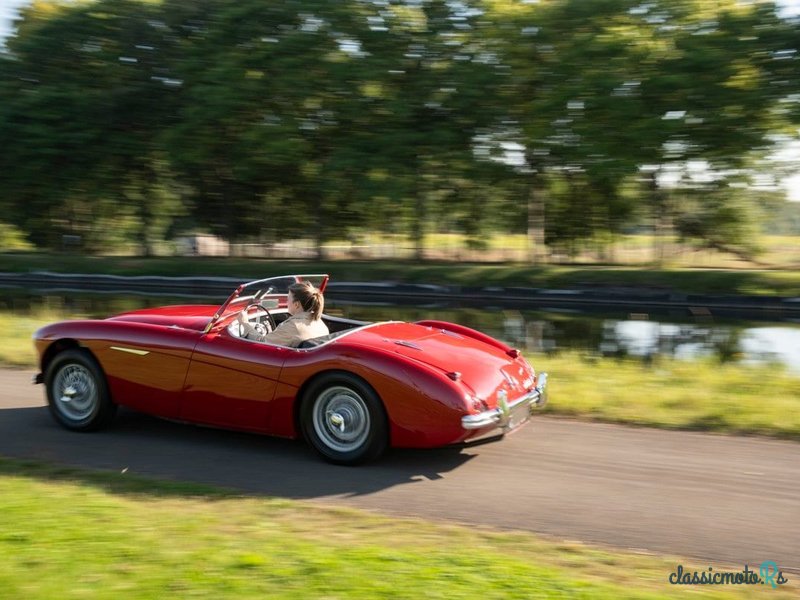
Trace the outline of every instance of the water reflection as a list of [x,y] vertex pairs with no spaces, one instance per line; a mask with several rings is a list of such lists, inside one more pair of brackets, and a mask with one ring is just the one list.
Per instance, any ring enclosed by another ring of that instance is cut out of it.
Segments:
[[633,315],[627,320],[603,320],[603,338],[599,346],[600,353],[606,356],[632,356],[650,360],[658,356],[666,356],[683,359],[688,359],[712,355],[718,357],[723,363],[739,358],[739,341],[742,331],[733,325],[709,327],[705,324],[700,325],[657,322],[647,320],[641,315]]
[[793,370],[800,372],[800,329],[776,326],[774,327],[756,327],[748,329],[742,338],[740,346],[746,362],[757,361],[767,361],[784,363],[790,365]]
[[[328,300],[327,312],[356,319],[370,321],[435,319],[454,322],[482,331],[528,352],[551,354],[568,349],[608,357],[634,357],[650,363],[660,356],[689,360],[700,357],[717,357],[720,361],[769,362],[784,364],[800,374],[800,324],[778,323],[769,326],[738,320],[715,321],[708,315],[696,315],[688,319],[627,313],[603,315],[572,312],[502,310],[498,309],[450,308],[435,306],[418,307],[356,304]],[[0,310],[17,313],[44,312],[48,314],[100,318],[124,311],[167,304],[219,304],[220,298],[195,299],[105,294],[49,294],[37,296],[7,292],[0,296]]]

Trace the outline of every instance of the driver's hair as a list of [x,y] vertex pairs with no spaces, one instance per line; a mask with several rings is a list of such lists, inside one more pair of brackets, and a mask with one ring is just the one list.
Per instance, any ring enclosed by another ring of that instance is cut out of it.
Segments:
[[288,290],[291,292],[294,299],[300,302],[303,310],[311,314],[313,320],[317,320],[321,317],[324,307],[324,299],[321,291],[313,286],[309,281],[302,281],[304,282],[295,283],[289,286]]

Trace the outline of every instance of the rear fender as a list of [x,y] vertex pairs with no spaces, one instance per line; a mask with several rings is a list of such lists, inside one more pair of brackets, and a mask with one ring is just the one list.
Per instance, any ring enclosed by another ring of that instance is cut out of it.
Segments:
[[472,338],[492,346],[514,358],[518,355],[518,351],[507,345],[485,334],[470,328],[460,325],[442,321],[432,320],[416,321],[417,325],[450,331],[457,334]]
[[[286,415],[283,422],[273,421],[271,429],[279,435],[294,437],[298,435],[297,416],[302,395],[312,380],[321,374],[332,371],[345,371],[359,377],[374,389],[382,401],[389,420],[391,445],[397,447],[421,447],[436,446],[454,442],[464,433],[461,427],[461,419],[468,411],[467,390],[459,383],[448,379],[446,375],[426,365],[403,356],[371,347],[341,343],[325,357],[316,354],[314,376],[300,379],[306,371],[303,365],[285,366],[276,395],[274,417],[280,419],[279,415]],[[285,406],[292,401],[293,407]]]

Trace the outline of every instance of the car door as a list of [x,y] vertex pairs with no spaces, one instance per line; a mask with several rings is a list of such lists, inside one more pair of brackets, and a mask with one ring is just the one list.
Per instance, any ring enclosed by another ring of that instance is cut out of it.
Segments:
[[104,370],[114,402],[148,413],[169,418],[178,417],[185,380],[193,350],[201,335],[200,331],[175,327],[162,327],[149,324],[121,322],[100,322],[98,331],[94,334],[97,339],[85,341],[85,345],[94,353]]
[[267,431],[272,402],[283,363],[291,349],[247,340],[232,336],[225,328],[205,334],[200,340],[193,353],[186,380],[180,414],[180,419],[211,425],[263,432]]

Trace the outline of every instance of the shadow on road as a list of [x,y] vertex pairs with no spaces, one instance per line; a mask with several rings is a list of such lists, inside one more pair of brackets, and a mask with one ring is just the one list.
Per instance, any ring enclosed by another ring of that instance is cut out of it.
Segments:
[[[77,433],[64,430],[53,421],[45,407],[7,409],[0,411],[0,455],[90,469],[102,469],[136,475],[203,484],[255,494],[300,499],[315,499],[330,496],[355,496],[373,493],[400,485],[436,479],[472,459],[471,455],[458,448],[427,450],[393,450],[377,462],[358,467],[341,467],[325,463],[303,442],[173,423],[124,409],[120,410],[110,429],[94,433]],[[146,484],[139,482],[130,491],[147,494]],[[86,474],[87,483],[98,485],[103,479]],[[175,487],[175,494],[198,493],[188,488]],[[81,478],[81,472],[70,472],[64,475],[70,479]],[[42,469],[43,476],[52,480],[54,470]],[[112,482],[108,484],[116,492],[125,491]]]

